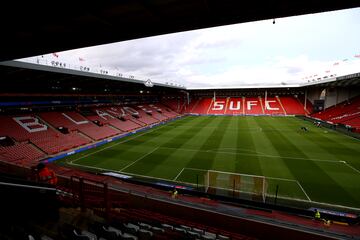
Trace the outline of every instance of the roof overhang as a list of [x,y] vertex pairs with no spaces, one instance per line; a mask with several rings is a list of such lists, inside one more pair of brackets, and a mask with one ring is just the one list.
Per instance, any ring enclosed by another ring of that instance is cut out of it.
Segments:
[[[129,76],[127,77],[115,72],[107,71],[95,72],[84,70],[80,66],[62,65],[64,67],[57,66],[53,66],[51,62],[46,62],[46,64],[41,64],[22,61],[14,60],[12,61],[8,61],[0,62],[0,65],[14,67],[29,69],[66,74],[78,76],[91,77],[91,78],[104,79],[126,82],[136,83],[146,85],[149,79],[137,79],[133,76]],[[171,88],[182,89],[187,89],[184,87],[171,84],[167,84],[151,82],[154,86],[158,86]]]
[[206,28],[225,25],[255,21],[331,11],[359,7],[360,3],[358,0],[335,1],[323,0],[304,0],[300,1],[284,0],[261,1],[257,0],[250,1],[230,0],[223,1],[215,0],[182,0],[160,1],[129,0],[115,1],[109,0],[93,1],[73,0],[51,1],[28,1],[13,0],[2,2],[0,18],[1,34],[0,61],[10,60],[79,48],[164,34]]
[[356,73],[337,77],[326,78],[321,80],[304,83],[296,84],[292,84],[286,85],[288,84],[270,85],[251,85],[243,86],[245,85],[240,86],[222,87],[191,87],[186,90],[219,90],[242,89],[265,89],[294,88],[317,87],[343,87],[352,86],[357,85],[355,86],[360,86],[360,72]]

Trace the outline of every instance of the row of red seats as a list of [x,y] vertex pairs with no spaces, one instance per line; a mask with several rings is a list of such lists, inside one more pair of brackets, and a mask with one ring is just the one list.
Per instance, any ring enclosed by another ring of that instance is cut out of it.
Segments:
[[187,108],[188,106],[185,101],[184,98],[180,97],[176,97],[174,98],[163,98],[162,100],[162,104],[166,106],[175,111],[174,113],[175,115],[178,113],[182,113],[186,112],[188,108]]
[[187,105],[184,103],[180,108],[179,112],[175,107],[173,111],[172,109],[174,108],[169,107],[164,104],[158,104],[157,106],[161,108],[162,110],[162,114],[168,117],[168,118],[172,118],[175,117],[179,115],[179,113],[183,113],[186,111],[184,111]]
[[89,143],[92,140],[87,139],[76,132],[64,135],[43,122],[37,117],[33,115],[25,115],[21,116],[0,116],[0,136],[7,136],[11,137],[16,141],[20,142],[25,141],[30,141],[40,148],[42,150],[48,154],[52,154],[67,150],[75,147]]
[[93,113],[94,114],[86,116],[86,118],[92,121],[97,121],[102,124],[108,124],[124,132],[130,131],[134,129],[136,129],[142,126],[134,122],[129,119],[129,116],[123,117],[124,119],[123,121],[116,117],[121,117],[124,113],[120,108],[116,107],[108,107],[106,108],[93,108],[91,109]]
[[330,107],[324,110],[325,111],[317,112],[311,116],[316,117],[325,120],[332,120],[341,119],[341,115],[342,116],[346,114],[350,114],[357,111],[359,106],[360,106],[360,97],[359,97],[346,101],[345,101],[339,104]]
[[293,97],[267,97],[266,99],[261,97],[226,97],[220,97],[215,99],[211,98],[206,98],[196,99],[192,101],[189,108],[190,113],[203,114],[217,114],[221,115],[225,114],[236,115],[260,115],[264,114],[271,115],[304,115],[308,113],[301,101],[297,98]]
[[195,99],[191,101],[189,109],[190,113],[206,114],[208,109],[209,109],[210,105],[211,103],[212,105],[212,99],[210,98],[205,98],[203,99]]
[[[88,120],[94,121],[98,121],[103,124],[106,123],[111,125],[123,131],[127,131],[135,129],[146,125],[155,123],[159,121],[163,121],[174,117],[179,115],[167,108],[164,111],[164,107],[160,104],[145,104],[141,105],[123,108],[114,106],[112,107],[92,108],[92,114],[86,116]],[[118,118],[124,119],[120,121]]]
[[[90,109],[95,113],[86,117],[76,112],[72,111],[64,112],[45,112],[34,115],[30,114],[18,116],[0,116],[0,136],[8,136],[12,138],[17,142],[29,141],[42,150],[42,152],[34,147],[28,145],[38,151],[37,155],[33,151],[29,151],[31,157],[25,157],[15,158],[15,160],[23,159],[38,159],[40,153],[42,157],[46,154],[54,154],[81,146],[90,143],[95,140],[100,140],[139,128],[176,116],[177,114],[167,108],[166,114],[163,114],[164,109],[162,105],[158,104],[155,105],[145,105],[140,108],[147,109],[151,109],[152,114],[150,115],[138,107],[134,107],[134,111],[139,114],[137,118],[126,112],[120,107],[114,106]],[[4,148],[12,152],[13,147],[2,147],[3,154],[0,155],[2,160],[14,161],[13,157],[5,152]],[[66,128],[69,132],[66,134],[59,132],[60,127]],[[24,145],[15,144],[15,149],[18,148],[22,149]],[[93,121],[98,121],[96,125]]]
[[360,117],[359,117],[352,119],[345,122],[344,123],[344,124],[352,126],[352,127],[356,129],[355,130],[356,132],[360,132]]
[[312,117],[320,119],[334,123],[342,123],[342,124],[351,126],[360,130],[360,96],[354,98],[353,99],[347,100],[341,103],[328,108],[323,111],[312,114]]
[[75,132],[71,132],[71,133],[64,135],[60,133],[58,133],[55,137],[53,136],[49,136],[42,138],[35,138],[31,139],[32,142],[41,149],[48,154],[55,154],[60,152],[65,151],[87,144],[91,142],[91,140],[86,138]]
[[21,164],[25,164],[28,165],[26,163],[32,162],[37,159],[41,159],[41,158],[45,157],[45,154],[34,147],[27,143],[19,143],[12,146],[10,146],[4,147],[0,146],[0,157],[2,160],[6,160],[13,163]]
[[56,112],[48,112],[46,113],[39,113],[40,117],[53,126],[57,127],[65,127],[72,131],[77,130],[81,132],[87,136],[95,140],[99,140],[116,135],[121,133],[119,129],[112,128],[106,125],[100,127],[88,120],[77,112],[62,112],[64,113]]

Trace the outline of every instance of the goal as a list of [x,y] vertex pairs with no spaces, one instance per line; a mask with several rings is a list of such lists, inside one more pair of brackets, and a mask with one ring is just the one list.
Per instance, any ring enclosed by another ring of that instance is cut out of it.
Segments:
[[257,201],[265,202],[267,189],[268,184],[265,177],[261,176],[242,174],[226,172],[212,170],[208,170],[204,175],[204,186],[206,192],[212,194],[230,196],[240,198],[245,198]]

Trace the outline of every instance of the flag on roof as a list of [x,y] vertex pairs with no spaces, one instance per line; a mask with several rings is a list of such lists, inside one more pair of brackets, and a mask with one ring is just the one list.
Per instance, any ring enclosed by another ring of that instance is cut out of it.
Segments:
[[55,52],[51,54],[53,55],[53,56],[57,58],[59,57],[58,53]]

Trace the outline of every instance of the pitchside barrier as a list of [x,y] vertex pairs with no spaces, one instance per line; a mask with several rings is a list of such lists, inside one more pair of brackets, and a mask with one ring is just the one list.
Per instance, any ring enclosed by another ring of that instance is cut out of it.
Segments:
[[111,142],[114,141],[118,140],[125,137],[133,135],[137,133],[145,131],[152,128],[177,120],[183,117],[183,114],[182,116],[178,116],[174,118],[147,126],[127,133],[122,135],[111,138],[106,139],[84,147],[79,148],[75,150],[69,151],[47,159],[42,161],[44,163],[49,163],[66,157],[74,154],[98,147]]
[[256,202],[260,204],[270,205],[279,209],[286,208],[306,209],[317,208],[328,209],[345,213],[350,214],[352,219],[357,219],[357,215],[352,215],[350,213],[355,213],[360,214],[360,208],[339,205],[314,201],[310,198],[298,180],[281,178],[243,174],[221,171],[192,168],[183,168],[177,176],[171,181],[192,186],[201,192],[214,196],[224,197],[230,201],[236,200],[244,201],[250,204],[250,202]]
[[297,115],[296,117],[301,119],[307,121],[314,123],[316,120],[316,122],[320,122],[320,126],[325,127],[329,129],[337,131],[347,135],[355,138],[360,139],[360,134],[355,132],[353,132],[351,131],[351,127],[346,125],[340,124],[334,124],[330,122],[321,120],[322,119],[314,118],[310,117],[301,115]]

